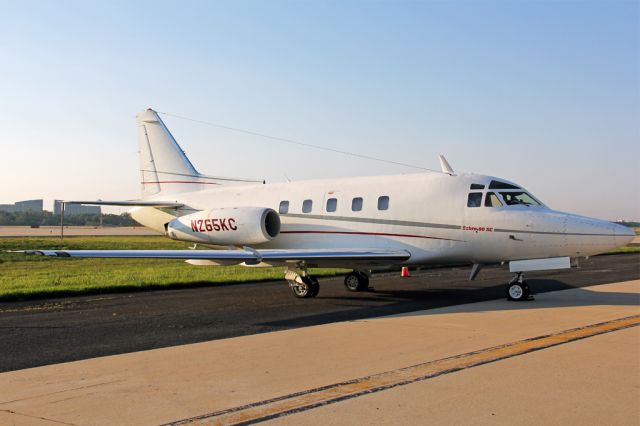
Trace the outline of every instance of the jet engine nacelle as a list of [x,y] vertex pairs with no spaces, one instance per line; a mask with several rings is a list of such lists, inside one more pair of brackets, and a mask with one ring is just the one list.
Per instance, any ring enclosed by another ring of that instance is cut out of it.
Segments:
[[249,207],[238,207],[236,208],[223,208],[201,211],[174,219],[167,224],[167,235],[172,239],[206,244],[223,245],[253,245],[267,242],[273,239],[279,234],[281,222],[278,213],[269,208]]

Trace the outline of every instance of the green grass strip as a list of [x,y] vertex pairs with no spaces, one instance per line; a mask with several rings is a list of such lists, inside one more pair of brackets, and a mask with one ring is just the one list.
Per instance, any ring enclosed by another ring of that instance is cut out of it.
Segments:
[[[0,301],[22,300],[47,297],[167,288],[202,286],[221,284],[275,280],[283,280],[285,267],[257,268],[237,266],[192,266],[180,260],[150,259],[103,259],[57,258],[1,252],[0,257]],[[187,249],[189,244],[167,239],[161,236],[101,237],[66,237],[62,243],[58,237],[32,238],[0,238],[0,250],[39,249],[93,249]],[[320,276],[334,275],[349,271],[344,269],[312,269],[310,273]]]

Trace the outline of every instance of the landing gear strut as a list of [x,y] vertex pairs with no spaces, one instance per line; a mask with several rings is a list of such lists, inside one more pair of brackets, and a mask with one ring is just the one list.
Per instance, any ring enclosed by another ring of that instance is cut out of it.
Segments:
[[315,297],[319,294],[320,286],[318,280],[313,276],[309,274],[305,265],[300,265],[301,274],[292,269],[286,269],[285,277],[295,297],[300,298],[310,298]]
[[507,284],[507,299],[511,301],[521,301],[530,300],[530,290],[528,284],[524,281],[522,272],[518,272],[514,278]]
[[354,292],[364,291],[369,288],[369,277],[367,273],[362,271],[358,271],[354,270],[354,271],[350,273],[345,276],[344,283],[347,289]]

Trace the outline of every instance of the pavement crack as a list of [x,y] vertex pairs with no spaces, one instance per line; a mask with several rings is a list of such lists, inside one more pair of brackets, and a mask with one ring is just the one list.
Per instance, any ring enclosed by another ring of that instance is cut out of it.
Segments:
[[70,327],[60,326],[0,326],[0,329],[63,329],[68,328]]
[[76,424],[60,421],[40,416],[25,414],[27,413],[22,413],[14,411],[15,410],[0,409],[0,412],[3,412],[14,415],[26,417],[34,419],[42,420],[53,423],[58,424],[73,426],[77,426]]
[[73,391],[91,388],[120,382],[124,381],[124,379],[115,380],[88,385],[67,389],[60,390],[58,391],[45,393],[17,399],[8,401],[4,401],[0,402],[0,405],[3,405],[18,402],[39,398],[58,394]]

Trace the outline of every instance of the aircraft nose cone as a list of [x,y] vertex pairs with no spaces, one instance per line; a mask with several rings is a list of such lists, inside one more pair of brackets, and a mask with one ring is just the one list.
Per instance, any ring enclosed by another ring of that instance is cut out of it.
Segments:
[[632,242],[636,237],[635,233],[633,229],[623,225],[615,224],[614,227],[616,246],[625,246]]
[[566,231],[568,247],[572,249],[574,253],[581,255],[593,255],[610,251],[618,247],[626,245],[630,240],[628,228],[622,226],[608,221],[575,215],[566,215]]

